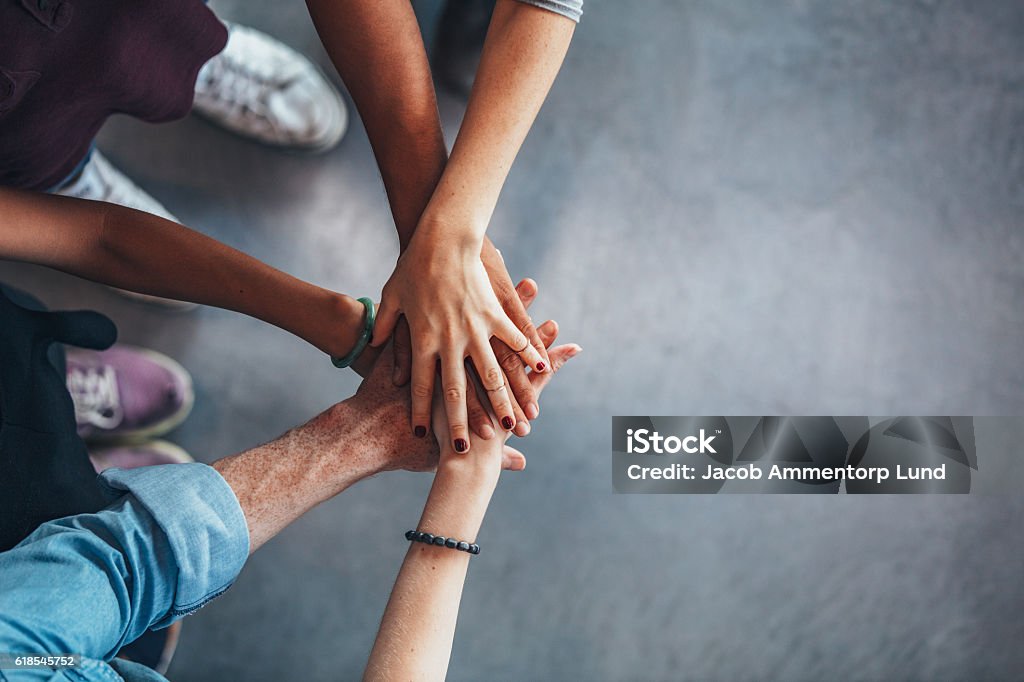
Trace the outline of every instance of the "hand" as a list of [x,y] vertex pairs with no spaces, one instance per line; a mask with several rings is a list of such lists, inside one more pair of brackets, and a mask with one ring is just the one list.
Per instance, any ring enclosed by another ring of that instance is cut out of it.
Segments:
[[[513,434],[522,437],[528,435],[531,429],[529,420],[520,405],[521,395],[535,402],[534,391],[530,384],[518,358],[512,353],[511,357],[518,366],[514,379],[507,379],[513,387],[513,394],[510,398],[516,419]],[[476,391],[467,391],[467,411],[470,427],[474,433],[485,440],[493,439],[495,432],[490,414],[484,407]],[[404,358],[407,363],[410,359],[411,349],[408,344],[408,326],[402,317],[396,329],[393,342],[394,374],[399,375],[398,363]],[[525,278],[513,289],[521,308],[526,312],[535,300],[538,293],[537,284],[531,279]],[[352,366],[359,375],[365,377],[371,372],[382,349],[368,346]],[[534,330],[546,355],[545,343],[551,343]],[[528,391],[514,389],[517,380],[526,384]],[[404,351],[399,349],[403,328],[405,341]],[[409,380],[407,371],[405,381],[395,382],[397,387],[403,385]],[[533,412],[535,418],[539,413],[539,407],[535,406]],[[502,356],[498,357],[504,363],[509,361]],[[507,346],[501,345],[508,353]],[[492,340],[492,348],[497,343]]]
[[[533,388],[517,355],[504,344],[493,339],[491,345],[506,373],[506,383],[513,390],[510,399],[515,417],[514,434],[521,437],[528,435],[531,430],[529,420],[540,415]],[[395,385],[404,385],[409,379],[408,366],[403,372],[399,366],[403,362],[408,363],[412,360],[408,326],[402,317],[394,333],[393,349],[395,368]],[[476,391],[467,391],[467,411],[470,427],[475,434],[487,441],[495,434],[490,416],[481,403]],[[512,291],[523,314],[529,320],[526,312],[535,300],[538,292],[537,284],[531,279],[525,278]],[[361,375],[365,375],[372,366],[372,360],[366,365],[366,371],[362,368],[368,355],[375,359],[380,349],[368,347],[353,367]],[[529,330],[538,340],[537,346],[544,351],[545,359],[549,364],[544,340],[530,321]],[[511,306],[505,305],[507,311]]]
[[[485,238],[481,259],[490,279],[492,287],[505,312],[538,352],[547,366],[551,364],[545,345],[527,312],[537,293],[536,283],[527,278],[514,288],[501,254],[489,240]],[[502,341],[492,338],[491,346],[504,370],[514,399],[514,407],[522,406],[522,411],[516,413],[517,435],[526,435],[529,430],[527,423],[524,434],[519,432],[518,423],[539,417],[539,408],[533,388],[527,378],[525,368],[515,351]]]
[[403,253],[384,290],[372,345],[379,346],[392,334],[400,315],[404,314],[409,322],[413,342],[412,385],[413,401],[411,415],[413,431],[419,438],[426,435],[430,422],[430,410],[437,364],[440,359],[443,395],[452,444],[458,452],[466,452],[470,446],[466,400],[467,384],[464,362],[469,357],[480,377],[490,404],[503,428],[509,432],[515,427],[516,417],[501,367],[490,345],[492,335],[520,351],[516,354],[540,373],[547,367],[542,357],[503,310],[491,286],[476,245],[454,244],[444,238],[440,230],[425,226],[416,231],[408,249]]
[[[363,424],[362,439],[371,441],[367,450],[372,451],[379,460],[374,469],[380,471],[404,469],[419,472],[436,470],[439,459],[439,446],[435,438],[415,438],[405,426],[411,403],[409,391],[396,387],[390,379],[393,369],[392,353],[378,352],[376,362],[366,368],[369,372],[354,396],[323,413],[306,426],[330,439],[338,422],[355,420]],[[522,454],[508,448],[502,461],[503,467],[512,470],[520,470],[526,466]],[[543,328],[552,340],[558,328],[552,322]]]
[[[492,338],[491,345],[505,371],[506,384],[511,388],[510,400],[515,416],[515,423],[512,433],[523,438],[531,432],[530,419],[535,418],[540,414],[534,390],[527,377],[526,371],[517,355],[504,344]],[[494,434],[490,415],[478,398],[477,391],[468,391],[467,396],[467,406],[470,426],[474,433],[486,440],[490,439]],[[538,293],[537,284],[531,279],[525,278],[512,290],[524,312],[532,305]],[[540,340],[539,345],[545,353],[545,361],[549,364],[545,342],[550,345],[550,340],[543,339],[531,322],[530,329]]]
[[[526,462],[525,457],[521,452],[507,446],[506,442],[511,434],[505,431],[501,437],[487,440],[471,436],[474,440],[472,446],[476,448],[473,457],[468,458],[455,450],[449,445],[450,439],[445,437],[448,427],[441,408],[435,406],[433,413],[434,429],[440,446],[440,462],[443,467],[452,464],[457,468],[463,469],[467,467],[484,474],[484,480],[497,475],[501,468],[519,470],[525,468]],[[538,398],[556,372],[562,368],[564,364],[577,355],[582,349],[577,344],[564,344],[550,348],[551,371],[542,373],[530,372],[527,378],[535,394]],[[544,345],[547,350],[558,336],[558,326],[552,319],[538,327],[538,334],[543,340]],[[496,429],[496,415],[488,412],[488,416]]]
[[[533,347],[537,349],[546,365],[551,365],[546,350],[526,310],[536,295],[536,284],[531,279],[524,280],[514,287],[500,252],[486,236],[480,256],[494,291],[502,307],[508,316],[527,337]],[[514,431],[516,435],[525,436],[529,431],[528,420],[537,418],[539,410],[532,387],[527,379],[524,365],[514,350],[504,343],[492,338],[491,346],[506,375],[506,383],[511,389],[516,425]],[[412,352],[409,327],[403,316],[397,323],[393,336],[394,368],[394,383],[400,387],[410,381]],[[493,433],[489,426],[478,428],[478,423],[473,418],[473,404],[469,404],[470,426],[476,434],[486,439]]]

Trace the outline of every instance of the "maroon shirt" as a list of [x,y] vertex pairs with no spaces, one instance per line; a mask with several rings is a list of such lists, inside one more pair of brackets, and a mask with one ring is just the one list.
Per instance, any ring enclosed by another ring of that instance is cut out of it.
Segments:
[[196,76],[202,65],[225,47],[228,32],[201,0],[0,0],[0,185],[39,190],[49,189],[66,178],[86,154],[94,137],[110,114],[125,113],[149,122],[163,122],[183,117],[191,110]]

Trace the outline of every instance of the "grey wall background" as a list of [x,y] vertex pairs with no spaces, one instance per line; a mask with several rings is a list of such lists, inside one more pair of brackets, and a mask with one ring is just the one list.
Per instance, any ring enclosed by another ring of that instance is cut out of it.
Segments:
[[[562,73],[513,170],[490,230],[516,276],[531,275],[542,285],[537,317],[552,316],[586,352],[551,390],[527,450],[529,470],[502,481],[483,531],[488,553],[472,564],[451,667],[451,680],[660,679],[1024,679],[1021,498],[854,498],[613,496],[609,468],[610,414],[1021,414],[1024,410],[1024,232],[1024,4],[1014,1],[590,2]],[[359,676],[406,544],[400,535],[418,516],[429,478],[402,474],[374,478],[315,510],[255,555],[232,591],[186,622],[172,680],[324,680]],[[386,202],[358,120],[340,147],[322,158],[284,154],[233,138],[197,119],[156,127],[118,118],[100,136],[104,151],[188,223],[306,279],[358,295],[379,293],[397,254]],[[285,333],[233,314],[209,309],[177,317],[134,305],[96,286],[24,266],[3,264],[0,275],[58,307],[95,307],[119,321],[123,340],[170,352],[194,373],[199,393],[195,413],[172,437],[205,462],[263,441],[355,391],[355,376],[333,370],[318,352]],[[273,32],[328,65],[302,4],[219,1],[220,14]],[[449,134],[456,132],[461,104],[446,97],[440,103]],[[420,7],[428,22],[437,7]]]

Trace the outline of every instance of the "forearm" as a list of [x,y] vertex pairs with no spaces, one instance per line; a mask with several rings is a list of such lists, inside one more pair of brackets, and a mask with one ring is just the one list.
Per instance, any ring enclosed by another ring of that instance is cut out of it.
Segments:
[[[420,543],[411,543],[389,600],[364,676],[370,680],[410,679],[444,679],[449,661],[463,588],[470,557],[468,553]],[[470,542],[475,541],[498,477],[498,466],[481,466],[480,459],[472,456],[443,458],[417,529]]]
[[382,470],[384,451],[372,447],[373,437],[366,419],[354,413],[347,401],[333,407],[305,425],[293,429],[274,441],[242,453],[219,460],[213,466],[228,483],[234,492],[244,513],[249,531],[251,553],[313,507],[341,492],[355,483]]
[[575,28],[573,21],[557,14],[512,0],[499,0],[494,12],[466,113],[448,163],[424,216],[425,224],[441,223],[440,230],[457,232],[472,243],[482,240],[509,170],[560,68]]
[[329,353],[343,356],[351,348],[362,324],[363,307],[352,298],[306,283],[226,245],[180,225],[146,213],[112,204],[0,189],[0,207],[4,208],[0,225],[0,258],[30,262],[52,267],[86,279],[142,293],[215,306],[247,314],[293,333]]
[[409,0],[380,0],[373,2],[354,0],[307,0],[310,12],[325,47],[354,101],[364,124],[382,176],[403,250],[408,243],[443,171],[447,157],[429,65],[414,13]]

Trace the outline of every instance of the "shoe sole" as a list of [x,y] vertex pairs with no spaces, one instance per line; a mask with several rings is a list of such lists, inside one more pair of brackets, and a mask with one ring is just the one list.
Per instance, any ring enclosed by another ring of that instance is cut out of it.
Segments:
[[105,444],[119,443],[130,444],[136,444],[142,441],[164,435],[180,425],[189,415],[193,409],[195,397],[192,379],[190,374],[182,365],[171,358],[159,352],[128,345],[122,347],[131,349],[171,372],[176,376],[184,379],[185,393],[181,407],[174,413],[162,420],[150,426],[138,430],[90,434],[83,439],[90,443]]
[[[170,460],[168,463],[191,463],[195,462],[194,458],[185,450],[179,446],[169,441],[157,439],[158,440],[143,441],[148,449],[154,451]],[[122,444],[113,444],[91,449],[89,455],[91,460],[94,456],[101,458],[105,451],[120,448]],[[134,444],[123,444],[124,445],[136,445]]]
[[183,313],[192,311],[198,308],[198,304],[186,301],[182,301],[144,294],[110,286],[109,289],[120,296],[136,303],[154,308],[158,308],[166,312],[173,313]]

